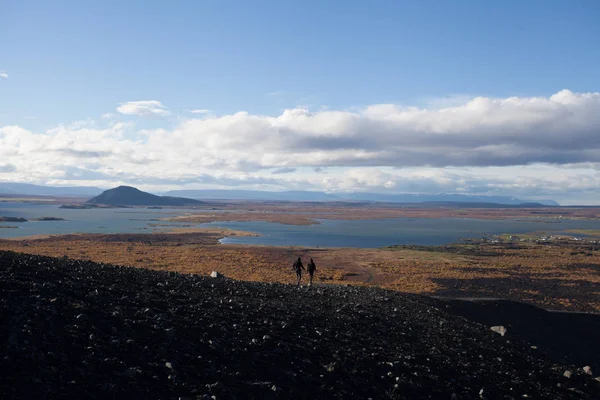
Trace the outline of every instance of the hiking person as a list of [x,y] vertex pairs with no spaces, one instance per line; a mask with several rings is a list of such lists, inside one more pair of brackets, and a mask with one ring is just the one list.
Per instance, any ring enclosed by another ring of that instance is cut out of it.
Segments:
[[296,271],[297,281],[297,287],[301,286],[300,285],[301,278],[302,274],[302,270],[305,270],[301,260],[301,257],[298,257],[298,258],[294,263],[292,268]]
[[307,270],[309,274],[309,286],[312,286],[313,278],[314,274],[316,271],[316,266],[312,258],[311,257],[310,261],[307,266]]

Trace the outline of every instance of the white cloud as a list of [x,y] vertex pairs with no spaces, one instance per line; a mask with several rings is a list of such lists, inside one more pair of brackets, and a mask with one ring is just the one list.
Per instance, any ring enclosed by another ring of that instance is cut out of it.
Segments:
[[148,101],[136,101],[123,103],[118,106],[116,110],[120,113],[126,115],[149,116],[166,116],[170,114],[167,108],[159,101],[153,100]]
[[116,117],[117,116],[113,113],[106,113],[102,114],[101,118],[104,119],[112,119]]
[[[538,198],[546,197],[565,198],[565,193],[582,198],[600,195],[600,93],[574,93],[565,90],[549,97],[528,97],[499,99],[478,97],[450,107],[417,108],[380,104],[350,111],[326,110],[312,112],[302,108],[289,109],[276,116],[255,115],[243,112],[206,119],[198,118],[186,119],[174,126],[151,130],[137,130],[133,124],[116,123],[108,119],[98,122],[83,121],[40,132],[29,131],[17,126],[0,127],[0,159],[4,163],[3,180],[9,174],[12,180],[69,181],[108,186],[115,182],[170,187],[185,185],[196,186],[238,186],[250,188],[288,189],[318,189],[336,191],[367,191],[426,193],[446,192],[506,194]],[[123,103],[117,111],[130,115],[164,115],[167,110],[159,101]]]
[[0,78],[7,79],[8,77],[8,72],[7,74],[4,70],[0,70]]
[[198,114],[208,114],[213,112],[212,110],[208,109],[193,109],[191,110],[187,110],[191,113]]

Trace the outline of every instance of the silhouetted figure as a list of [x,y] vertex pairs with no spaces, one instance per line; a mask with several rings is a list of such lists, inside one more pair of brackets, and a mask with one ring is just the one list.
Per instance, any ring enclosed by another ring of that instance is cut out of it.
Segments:
[[314,274],[316,271],[316,266],[312,258],[311,257],[310,261],[307,266],[307,270],[309,274],[309,286],[312,286],[313,278]]
[[297,257],[299,258],[294,262],[293,267],[293,268],[296,272],[297,278],[297,287],[299,287],[301,279],[302,274],[302,270],[305,270],[301,260],[301,257]]

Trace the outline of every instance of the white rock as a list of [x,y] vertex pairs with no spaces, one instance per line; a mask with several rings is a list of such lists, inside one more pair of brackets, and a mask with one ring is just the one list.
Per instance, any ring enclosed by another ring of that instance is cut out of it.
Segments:
[[564,372],[563,376],[567,378],[571,378],[572,374],[572,372],[568,370]]
[[212,271],[210,275],[210,277],[215,278],[220,278],[224,276],[216,271]]
[[589,375],[592,375],[592,371],[590,366],[584,366],[583,369],[584,372]]
[[503,326],[492,326],[490,329],[494,332],[495,332],[501,335],[502,336],[504,336],[507,331],[507,329]]

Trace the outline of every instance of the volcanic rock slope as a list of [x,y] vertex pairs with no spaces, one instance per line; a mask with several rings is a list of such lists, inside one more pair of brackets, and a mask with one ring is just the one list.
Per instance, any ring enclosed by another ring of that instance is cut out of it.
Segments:
[[[255,283],[97,264],[90,262],[0,252],[0,399],[67,398],[207,398],[366,398],[467,398],[600,398],[600,383],[573,366],[552,364],[528,343],[494,333],[488,327],[452,315],[422,298],[371,288],[325,286],[297,289],[290,285]],[[562,376],[566,369],[572,372],[571,379]]]

